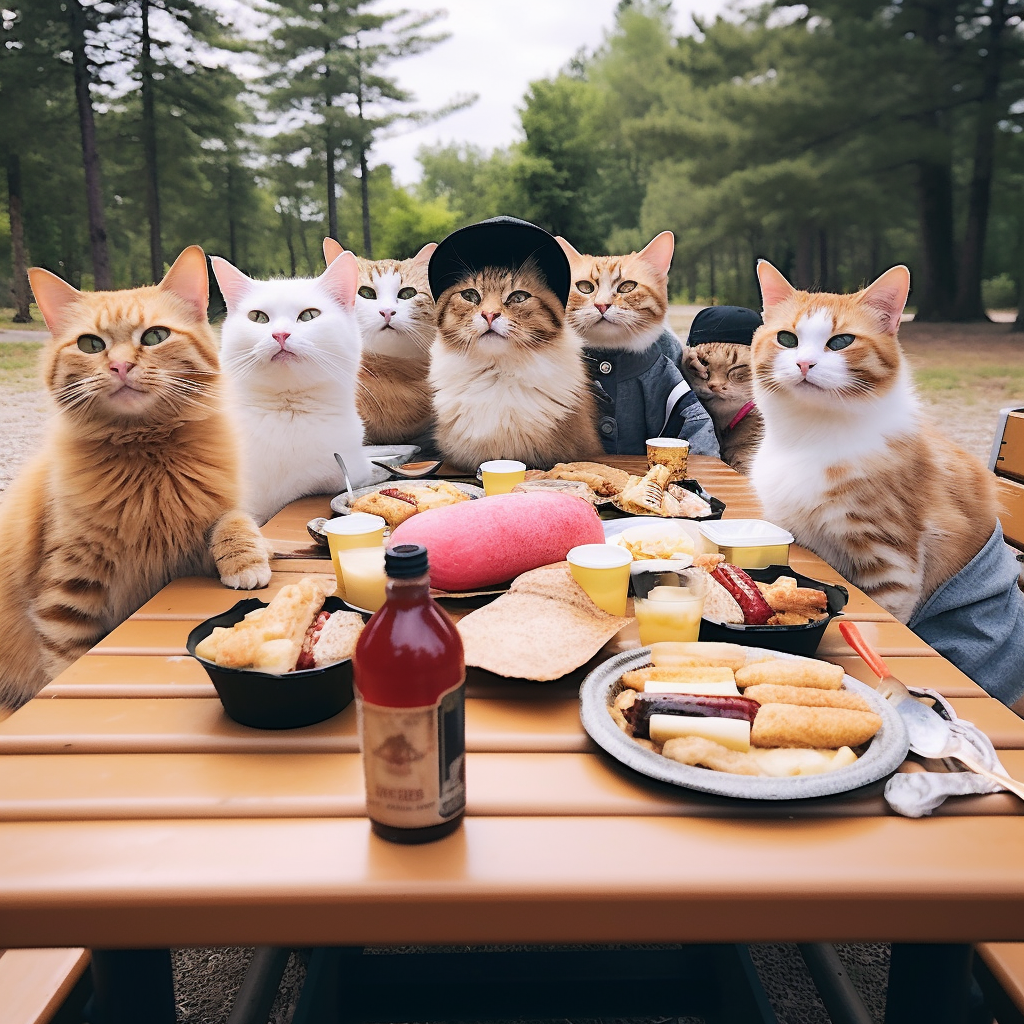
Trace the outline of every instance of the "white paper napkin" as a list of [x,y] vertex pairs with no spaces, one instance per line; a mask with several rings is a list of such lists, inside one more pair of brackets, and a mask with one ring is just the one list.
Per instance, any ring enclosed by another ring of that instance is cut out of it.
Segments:
[[[994,793],[1004,789],[1001,785],[973,772],[964,770],[945,773],[931,772],[896,773],[885,786],[884,796],[891,808],[901,815],[912,817],[928,816],[950,796]],[[973,724],[957,719],[952,707],[935,691],[916,687],[911,690],[916,695],[925,695],[932,698],[943,707],[951,719],[950,730],[957,744],[984,766],[1002,774],[1008,774],[998,758],[991,742],[985,734]]]

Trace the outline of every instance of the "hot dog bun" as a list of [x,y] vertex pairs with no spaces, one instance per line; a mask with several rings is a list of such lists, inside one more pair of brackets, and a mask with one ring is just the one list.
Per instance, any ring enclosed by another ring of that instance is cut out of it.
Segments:
[[425,545],[429,554],[431,584],[440,590],[463,591],[504,582],[535,568],[563,561],[571,548],[581,544],[605,542],[600,520],[593,506],[571,495],[538,492],[496,495],[419,513],[396,528],[391,535],[390,544],[415,543]]

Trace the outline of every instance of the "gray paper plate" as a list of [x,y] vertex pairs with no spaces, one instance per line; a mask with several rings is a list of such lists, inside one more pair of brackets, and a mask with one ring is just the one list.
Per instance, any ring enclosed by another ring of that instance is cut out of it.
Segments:
[[[642,667],[650,663],[650,648],[642,648],[616,655],[593,670],[583,682],[580,691],[580,710],[583,726],[596,743],[622,763],[649,777],[685,788],[718,795],[748,799],[783,800],[828,796],[848,792],[883,778],[895,771],[908,755],[908,739],[903,722],[894,708],[871,688],[848,675],[843,678],[845,688],[862,696],[882,718],[882,726],[858,761],[852,765],[822,774],[781,778],[737,775],[678,763],[640,746],[618,728],[607,710],[622,687],[620,680],[625,671]],[[746,647],[745,651],[790,660],[810,660],[787,654]]]

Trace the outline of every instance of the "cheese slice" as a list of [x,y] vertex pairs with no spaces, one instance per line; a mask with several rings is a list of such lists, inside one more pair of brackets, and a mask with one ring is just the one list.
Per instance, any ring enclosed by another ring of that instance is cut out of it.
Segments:
[[739,696],[739,691],[734,681],[683,682],[665,681],[646,681],[644,687],[644,693],[669,693],[708,696]]
[[750,723],[740,719],[696,717],[660,714],[652,714],[649,723],[651,741],[661,746],[671,738],[693,736],[702,737],[721,744],[730,749],[746,753],[750,748]]

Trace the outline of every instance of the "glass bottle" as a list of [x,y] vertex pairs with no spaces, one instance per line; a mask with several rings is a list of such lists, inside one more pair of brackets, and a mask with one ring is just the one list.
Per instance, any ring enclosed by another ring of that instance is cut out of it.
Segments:
[[465,672],[462,640],[451,619],[430,596],[427,551],[421,544],[399,544],[385,553],[386,601],[363,629],[354,656],[354,682],[368,811],[373,831],[382,838],[401,843],[426,843],[455,831],[465,811]]

